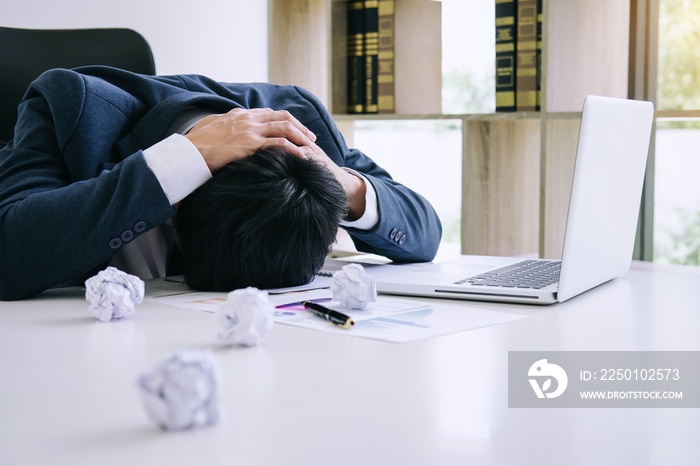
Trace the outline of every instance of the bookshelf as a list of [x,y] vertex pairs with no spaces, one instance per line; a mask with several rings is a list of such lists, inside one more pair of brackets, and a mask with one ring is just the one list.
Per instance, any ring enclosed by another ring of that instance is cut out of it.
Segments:
[[344,0],[269,0],[269,80],[274,83],[300,85],[315,93],[329,108],[350,144],[354,122],[363,119],[457,119],[462,121],[462,252],[466,254],[495,254],[504,255],[535,254],[541,257],[558,258],[561,251],[583,98],[589,94],[627,98],[630,39],[630,2],[636,0],[543,0],[542,111],[467,115],[441,114],[441,3],[431,0],[396,0],[395,20],[396,68],[396,113],[391,115],[348,115],[346,111],[346,36],[347,18]]

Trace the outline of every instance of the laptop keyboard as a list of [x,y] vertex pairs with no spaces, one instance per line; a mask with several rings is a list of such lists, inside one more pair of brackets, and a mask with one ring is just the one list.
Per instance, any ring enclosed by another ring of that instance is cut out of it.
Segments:
[[523,260],[523,261],[513,264],[481,274],[456,281],[455,284],[463,284],[468,283],[472,285],[495,287],[521,288],[540,289],[558,282],[561,261],[555,260]]

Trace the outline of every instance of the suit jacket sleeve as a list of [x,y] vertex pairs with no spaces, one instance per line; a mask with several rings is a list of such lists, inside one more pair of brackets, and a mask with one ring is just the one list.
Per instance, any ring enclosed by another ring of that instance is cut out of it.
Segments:
[[422,196],[392,179],[389,173],[360,151],[349,148],[327,110],[315,96],[302,88],[291,86],[279,86],[265,83],[243,84],[232,84],[218,83],[201,76],[181,76],[189,91],[201,93],[214,93],[244,108],[269,108],[288,111],[317,136],[317,143],[336,164],[353,169],[362,174],[371,182],[377,194],[379,217],[379,223],[369,231],[347,228],[358,250],[384,255],[394,261],[416,262],[433,260],[440,242],[442,231],[440,220],[430,203]]
[[316,109],[318,118],[311,121],[301,121],[319,137],[318,143],[335,162],[363,174],[372,184],[377,195],[379,218],[377,225],[370,230],[347,229],[358,250],[382,255],[396,261],[412,262],[429,261],[434,259],[440,242],[442,231],[441,223],[433,207],[424,197],[392,179],[388,172],[378,165],[368,156],[356,149],[349,149],[343,137],[327,111],[314,95],[300,88],[296,88],[300,95]]
[[[54,70],[33,83],[20,107],[14,138],[0,153],[0,299],[22,299],[55,285],[79,283],[110,260],[119,246],[167,219],[174,212],[153,173],[148,167],[140,151],[120,161],[110,156],[110,145],[129,122],[117,104],[90,90],[79,75],[65,70]],[[81,137],[93,134],[101,134],[92,140],[80,141]],[[107,132],[94,132],[90,125],[99,125]]]

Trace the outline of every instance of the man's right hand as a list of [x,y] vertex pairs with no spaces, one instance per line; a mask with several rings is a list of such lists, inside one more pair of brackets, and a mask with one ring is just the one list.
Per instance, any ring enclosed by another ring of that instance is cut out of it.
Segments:
[[236,108],[225,114],[210,115],[203,119],[185,135],[199,151],[208,167],[212,173],[230,162],[248,157],[263,147],[274,145],[280,146],[294,155],[304,158],[310,158],[313,154],[312,146],[317,137],[287,111],[275,111],[271,109],[242,109]]

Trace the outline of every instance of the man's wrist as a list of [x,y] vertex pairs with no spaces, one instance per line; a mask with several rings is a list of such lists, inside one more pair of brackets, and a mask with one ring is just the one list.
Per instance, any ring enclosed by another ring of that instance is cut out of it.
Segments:
[[364,180],[355,174],[351,172],[344,170],[346,174],[343,185],[346,191],[348,206],[347,214],[348,220],[357,220],[363,216],[365,209],[365,204],[366,186]]
[[[363,230],[371,230],[378,222],[378,215],[377,198],[376,193],[370,182],[362,175],[349,168],[343,167],[342,170],[356,179],[361,185],[360,191],[356,189],[350,194],[346,188],[346,193],[348,193],[348,217],[341,222],[342,226],[350,227]],[[354,197],[355,209],[351,211],[350,200],[351,195]],[[356,206],[361,203],[361,210]],[[362,197],[358,200],[358,195]]]
[[171,204],[174,205],[208,180],[212,176],[198,150],[184,137],[178,134],[174,134],[143,151],[147,164],[154,173]]

